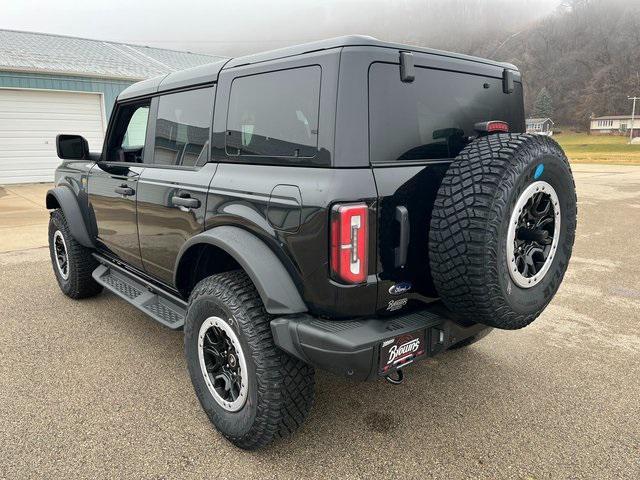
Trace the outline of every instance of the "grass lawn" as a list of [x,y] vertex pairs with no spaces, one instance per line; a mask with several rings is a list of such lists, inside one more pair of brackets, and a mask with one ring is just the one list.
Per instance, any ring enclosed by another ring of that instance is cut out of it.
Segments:
[[554,135],[554,138],[562,147],[572,163],[600,163],[615,164],[640,165],[640,144],[628,145],[628,137],[616,136],[591,136],[584,133],[576,133],[570,132]]

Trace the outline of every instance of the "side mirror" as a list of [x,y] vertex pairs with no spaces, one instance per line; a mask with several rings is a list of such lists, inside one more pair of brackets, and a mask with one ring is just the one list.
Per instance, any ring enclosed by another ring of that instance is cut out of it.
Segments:
[[84,160],[89,158],[89,149],[87,140],[83,137],[79,135],[58,134],[56,138],[56,144],[57,154],[60,159],[69,160]]

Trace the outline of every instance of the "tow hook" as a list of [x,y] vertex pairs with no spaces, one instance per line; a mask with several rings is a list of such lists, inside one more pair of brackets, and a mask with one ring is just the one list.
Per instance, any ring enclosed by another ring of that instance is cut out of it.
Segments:
[[394,385],[398,385],[402,384],[404,379],[404,375],[403,370],[400,369],[395,372],[397,377],[393,378],[392,374],[386,376],[385,379],[390,383]]

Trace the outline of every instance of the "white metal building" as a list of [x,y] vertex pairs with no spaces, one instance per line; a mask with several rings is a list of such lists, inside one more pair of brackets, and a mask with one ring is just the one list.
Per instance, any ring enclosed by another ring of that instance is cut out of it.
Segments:
[[223,58],[205,55],[110,42],[36,33],[0,30],[0,184],[52,181],[55,168],[60,162],[56,155],[55,138],[58,133],[76,133],[86,137],[92,150],[100,150],[109,117],[116,97],[125,88],[136,81],[174,71],[216,61]]

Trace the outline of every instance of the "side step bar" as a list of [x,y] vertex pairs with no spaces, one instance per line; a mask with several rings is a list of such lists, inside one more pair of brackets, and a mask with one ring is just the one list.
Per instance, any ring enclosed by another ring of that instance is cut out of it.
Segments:
[[156,286],[129,272],[99,255],[94,255],[101,264],[92,273],[93,278],[104,287],[130,303],[157,321],[172,329],[178,329],[184,326],[187,304],[182,300],[160,289]]

